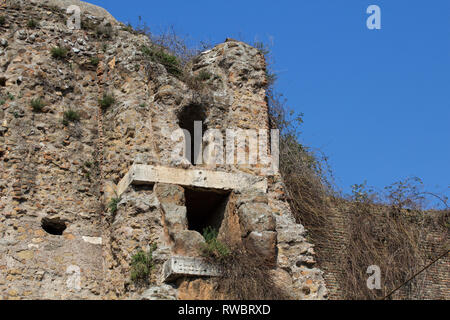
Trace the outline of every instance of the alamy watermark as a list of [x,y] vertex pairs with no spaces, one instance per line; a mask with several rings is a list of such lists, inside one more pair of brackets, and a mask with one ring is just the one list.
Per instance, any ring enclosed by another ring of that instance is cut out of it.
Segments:
[[171,155],[172,159],[175,163],[185,163],[189,162],[195,165],[204,164],[211,166],[224,165],[259,165],[268,169],[266,174],[277,174],[279,170],[279,129],[274,129],[270,130],[264,129],[227,129],[223,130],[215,129],[209,129],[203,133],[202,130],[202,121],[194,121],[194,127],[193,138],[187,129],[179,129],[174,131],[171,135],[171,139],[174,143],[174,148]]
[[368,279],[367,280],[367,287],[371,290],[377,289],[381,289],[381,270],[379,266],[375,265],[370,265],[367,269],[366,273],[370,275]]
[[82,29],[81,28],[81,11],[79,7],[75,5],[72,5],[67,8],[66,13],[70,15],[68,19],[67,20],[67,28],[71,30],[77,29],[76,30]]
[[368,29],[371,30],[380,30],[381,28],[381,10],[379,6],[377,5],[371,5],[366,9],[367,14],[371,14],[370,15],[367,19],[366,24]]
[[81,289],[81,270],[79,266],[73,265],[71,265],[67,267],[66,272],[67,276],[66,285],[68,289],[71,289],[76,291],[80,291]]

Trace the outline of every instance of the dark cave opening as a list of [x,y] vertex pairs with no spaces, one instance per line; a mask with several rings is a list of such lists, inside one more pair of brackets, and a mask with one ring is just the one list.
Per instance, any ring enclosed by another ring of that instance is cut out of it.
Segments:
[[217,231],[220,229],[225,213],[229,198],[229,192],[225,192],[216,190],[199,188],[185,188],[185,195],[187,211],[188,229],[196,231],[203,235],[204,228],[211,227]]
[[65,222],[63,221],[59,218],[43,218],[41,222],[41,225],[44,230],[48,233],[52,235],[62,235],[65,229],[67,228]]

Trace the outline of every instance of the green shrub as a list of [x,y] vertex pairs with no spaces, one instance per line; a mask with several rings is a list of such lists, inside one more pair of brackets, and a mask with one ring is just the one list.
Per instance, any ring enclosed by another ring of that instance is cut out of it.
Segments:
[[35,29],[38,25],[38,21],[34,20],[35,19],[30,19],[29,21],[28,19],[27,26],[28,28]]
[[39,98],[31,100],[30,104],[33,109],[34,112],[42,112],[43,108],[45,107],[45,103]]
[[100,61],[101,60],[97,57],[92,57],[90,60],[90,64],[94,66],[98,66],[98,65]]
[[14,99],[15,101],[15,96],[12,94],[8,92],[7,95],[9,100],[13,101]]
[[63,123],[64,125],[68,125],[69,122],[76,122],[80,120],[80,116],[78,112],[74,110],[70,109],[66,111],[65,110],[63,117]]
[[118,206],[118,205],[121,200],[120,198],[112,198],[109,203],[108,206],[109,209],[111,214],[113,215],[117,212]]
[[205,81],[210,79],[213,75],[209,72],[205,70],[201,70],[197,76],[197,79],[201,81]]
[[142,53],[147,56],[151,57],[153,54],[153,50],[150,48],[144,45],[141,48]]
[[126,26],[122,27],[122,30],[125,31],[132,33],[135,33],[135,31],[131,24],[129,22]]
[[107,109],[115,103],[115,99],[113,95],[109,94],[104,94],[102,99],[98,101],[102,109],[105,110]]
[[84,164],[85,167],[90,168],[93,166],[93,163],[89,161],[86,161]]
[[5,104],[7,102],[3,99],[1,99],[0,102],[0,106]]
[[65,48],[59,47],[59,46],[57,47],[53,47],[51,50],[51,54],[53,58],[58,59],[63,59],[67,56],[68,50]]
[[182,73],[181,66],[178,58],[165,52],[162,48],[142,46],[141,50],[142,50],[143,54],[149,58],[153,61],[162,64],[166,68],[167,72],[175,76],[180,76]]
[[230,254],[230,250],[225,244],[221,242],[217,239],[218,231],[209,226],[203,230],[203,236],[206,242],[201,249],[203,255],[207,257],[211,257],[220,259],[226,257]]
[[5,16],[0,16],[0,25],[4,25],[6,22],[6,20]]
[[153,257],[153,253],[157,248],[156,244],[152,244],[147,252],[145,252],[141,249],[136,252],[131,258],[131,264],[130,278],[132,282],[139,286],[142,286],[149,283],[149,279],[151,272],[154,268]]

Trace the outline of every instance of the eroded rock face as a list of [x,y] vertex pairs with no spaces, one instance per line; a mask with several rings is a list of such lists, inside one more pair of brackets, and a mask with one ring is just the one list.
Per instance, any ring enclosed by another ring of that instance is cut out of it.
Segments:
[[[73,0],[9,1],[5,9],[6,22],[0,29],[0,208],[0,299],[206,299],[215,296],[213,279],[192,276],[179,279],[174,283],[165,283],[162,270],[164,263],[174,255],[198,257],[205,241],[198,226],[188,218],[196,213],[185,197],[186,188],[193,192],[200,186],[206,186],[210,192],[225,192],[223,202],[210,209],[219,227],[219,238],[236,244],[250,242],[264,260],[271,261],[274,282],[288,290],[293,299],[324,299],[327,295],[321,271],[315,267],[313,245],[306,240],[304,226],[296,224],[285,198],[281,178],[277,175],[266,176],[267,169],[260,165],[193,165],[188,162],[174,160],[172,133],[180,127],[180,117],[188,107],[198,106],[204,115],[205,126],[223,131],[227,129],[269,129],[265,88],[266,82],[264,57],[258,50],[244,43],[230,39],[199,55],[188,67],[189,77],[195,77],[206,71],[212,76],[199,88],[168,73],[165,67],[144,57],[141,48],[151,44],[145,36],[128,32],[103,9]],[[177,174],[170,177],[170,184],[160,182],[127,184],[121,189],[118,185],[134,165],[148,165],[192,172],[202,171],[227,173],[246,178],[237,183],[202,185],[199,177],[193,176],[196,183],[177,185]],[[131,258],[139,249],[148,251],[153,243],[158,247],[153,253],[154,268],[145,287],[136,286],[130,279]],[[83,30],[69,30],[66,25],[65,9],[72,4],[79,5],[86,23]],[[115,96],[115,103],[104,111],[98,102],[106,92]],[[49,51],[56,46],[68,48],[65,58],[53,58]],[[70,110],[77,112],[78,118],[68,122],[64,113]],[[45,105],[33,111],[31,101],[40,98]],[[23,26],[31,17],[39,22],[35,29]],[[95,26],[107,27],[108,33],[99,33]]]

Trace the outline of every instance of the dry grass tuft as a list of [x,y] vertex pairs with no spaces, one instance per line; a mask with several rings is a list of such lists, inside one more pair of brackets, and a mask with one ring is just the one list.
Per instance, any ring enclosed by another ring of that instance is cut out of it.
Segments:
[[227,299],[240,300],[285,300],[289,299],[288,293],[276,285],[270,272],[271,267],[262,262],[261,256],[256,253],[254,249],[248,247],[232,248],[231,253],[219,260],[219,266],[222,271],[222,276],[216,280],[216,289],[217,299],[222,294],[226,294]]

